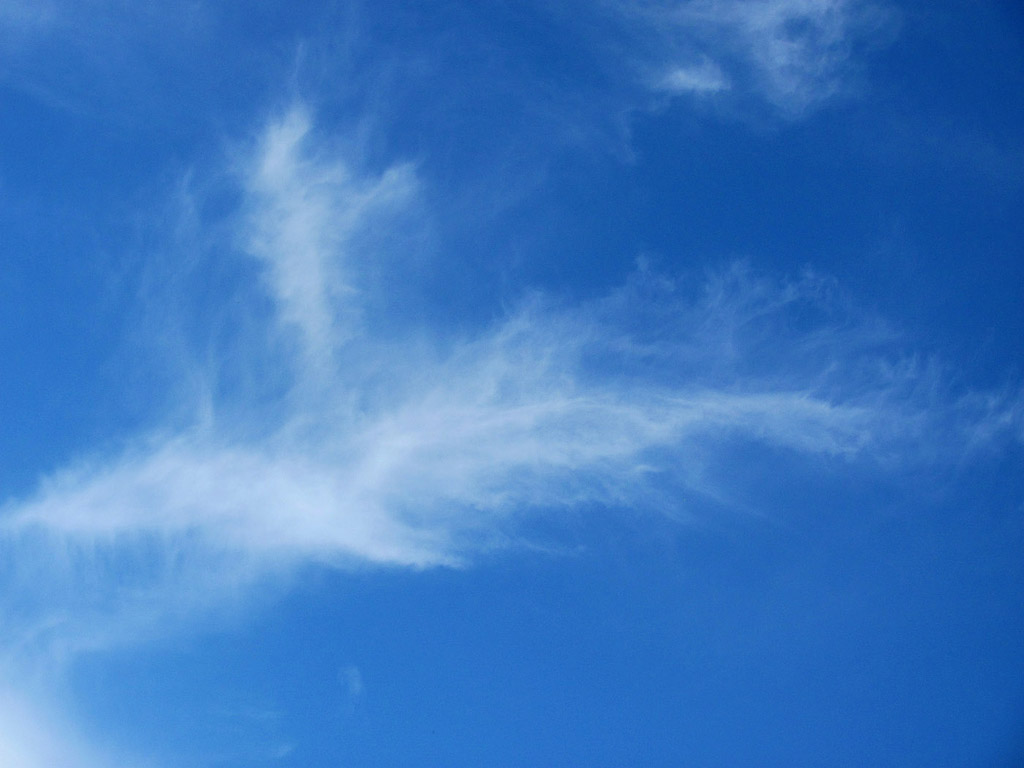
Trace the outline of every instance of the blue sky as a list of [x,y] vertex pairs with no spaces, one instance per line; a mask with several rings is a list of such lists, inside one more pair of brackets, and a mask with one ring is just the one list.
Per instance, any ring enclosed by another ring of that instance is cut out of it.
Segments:
[[461,0],[289,3],[0,0],[0,764],[13,767],[204,766],[1016,766],[1024,757],[1024,216],[1024,16],[1015,4],[838,0]]

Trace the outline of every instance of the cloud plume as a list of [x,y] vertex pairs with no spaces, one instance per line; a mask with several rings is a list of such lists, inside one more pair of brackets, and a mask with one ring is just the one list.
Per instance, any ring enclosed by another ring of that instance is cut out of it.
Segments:
[[[295,352],[280,361],[286,383],[275,404],[213,402],[214,417],[142,436],[115,456],[97,456],[49,475],[30,497],[5,502],[0,515],[2,646],[6,654],[42,652],[63,657],[145,636],[171,620],[187,622],[303,566],[416,568],[465,564],[486,550],[515,545],[519,524],[554,511],[585,507],[650,511],[678,506],[679,491],[713,495],[719,490],[705,469],[735,443],[762,444],[796,458],[812,456],[831,462],[919,461],[938,437],[958,449],[1020,432],[1020,407],[1012,398],[965,401],[938,393],[932,377],[899,353],[891,331],[842,306],[830,281],[810,274],[790,281],[763,278],[741,264],[708,274],[699,289],[640,266],[630,283],[603,298],[571,306],[533,295],[487,327],[453,338],[384,339],[358,317],[368,289],[359,285],[357,233],[415,197],[416,175],[407,165],[360,177],[346,159],[314,140],[307,112],[300,106],[269,125],[238,178],[243,201],[235,220],[242,249],[264,269],[262,288],[273,309],[262,344],[288,342]],[[261,366],[264,359],[242,359],[241,365]]]

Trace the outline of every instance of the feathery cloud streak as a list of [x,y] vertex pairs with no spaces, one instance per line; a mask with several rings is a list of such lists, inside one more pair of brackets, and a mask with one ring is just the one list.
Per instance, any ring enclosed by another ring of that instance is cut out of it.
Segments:
[[650,2],[630,9],[627,13],[644,20],[663,42],[667,62],[661,75],[652,79],[653,87],[672,93],[712,93],[735,88],[761,97],[786,116],[796,117],[849,88],[849,76],[856,68],[856,52],[888,42],[896,23],[893,12],[879,5],[855,0],[691,0],[684,2]]
[[305,368],[329,364],[336,345],[356,333],[358,301],[353,301],[350,269],[352,239],[359,231],[379,221],[379,214],[409,198],[416,183],[410,166],[396,166],[374,179],[354,178],[344,163],[309,156],[308,138],[311,126],[306,110],[297,108],[267,130],[255,164],[244,172],[243,188],[250,205],[247,251],[266,265],[269,288],[283,324],[298,332]]
[[[359,284],[359,232],[371,225],[383,227],[417,195],[415,172],[406,165],[366,176],[318,141],[300,106],[269,125],[242,173],[238,241],[260,266],[274,316],[238,349],[284,344],[295,352],[279,360],[286,386],[273,406],[214,401],[211,419],[142,437],[116,457],[98,457],[50,475],[30,498],[7,501],[0,513],[2,648],[9,657],[41,652],[51,659],[133,640],[239,600],[258,584],[279,581],[303,565],[421,567],[463,564],[488,549],[515,544],[518,524],[556,510],[592,506],[625,510],[678,508],[677,493],[721,494],[705,471],[738,441],[760,443],[791,455],[901,464],[930,460],[925,444],[987,444],[1022,432],[1019,399],[957,401],[893,351],[893,335],[841,308],[828,281],[810,275],[788,284],[759,278],[740,265],[711,276],[695,299],[682,287],[641,267],[631,283],[604,299],[569,308],[535,295],[488,328],[454,341],[386,341],[359,317],[369,289]],[[259,367],[264,359],[242,357],[241,364]]]

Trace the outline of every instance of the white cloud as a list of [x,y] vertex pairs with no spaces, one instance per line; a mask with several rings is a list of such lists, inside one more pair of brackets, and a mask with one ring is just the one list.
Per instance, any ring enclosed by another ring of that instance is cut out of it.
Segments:
[[[344,157],[315,141],[305,112],[298,108],[269,126],[240,176],[245,200],[239,239],[266,268],[265,288],[277,312],[265,336],[239,344],[243,351],[291,337],[298,352],[282,361],[286,385],[275,401],[226,402],[216,393],[202,423],[149,435],[115,456],[101,456],[50,475],[28,499],[10,500],[0,509],[1,648],[10,660],[40,653],[53,660],[167,631],[264,593],[303,565],[422,567],[464,564],[490,548],[515,544],[517,527],[535,516],[586,504],[618,509],[672,509],[679,491],[716,495],[720,490],[706,471],[737,442],[764,444],[793,455],[829,457],[836,461],[915,461],[921,444],[938,435],[954,452],[969,441],[991,443],[1020,422],[985,404],[965,406],[941,397],[892,351],[890,333],[837,308],[826,282],[811,276],[787,283],[758,278],[742,266],[711,276],[698,299],[684,300],[673,282],[641,269],[630,284],[603,300],[566,309],[536,297],[485,330],[444,342],[382,340],[368,324],[351,320],[368,297],[355,280],[368,253],[354,246],[354,234],[409,198],[415,183],[408,169],[358,176]],[[258,354],[240,361],[258,369],[266,361]]]
[[245,167],[242,185],[249,204],[244,247],[266,265],[267,278],[283,323],[299,333],[306,362],[321,367],[328,364],[337,345],[354,334],[358,319],[353,296],[352,254],[353,240],[367,227],[384,222],[388,210],[408,200],[415,190],[415,178],[410,166],[396,166],[375,177],[356,177],[347,164],[336,158],[323,158],[310,151],[310,119],[304,108],[297,106],[265,130],[256,162]]
[[686,66],[676,66],[669,70],[660,80],[655,83],[656,88],[673,93],[711,93],[725,90],[730,87],[727,79],[719,66],[710,60],[706,59],[699,64]]
[[[628,7],[627,14],[649,25],[650,32],[661,40],[653,46],[665,60],[661,68],[666,74],[654,85],[670,91],[672,82],[679,81],[678,91],[721,89],[728,82],[746,94],[757,94],[787,116],[797,116],[850,88],[851,73],[856,70],[860,53],[891,38],[895,15],[890,9],[862,0],[689,0],[685,2],[650,2]],[[706,63],[697,68],[675,62],[690,59],[700,55]]]

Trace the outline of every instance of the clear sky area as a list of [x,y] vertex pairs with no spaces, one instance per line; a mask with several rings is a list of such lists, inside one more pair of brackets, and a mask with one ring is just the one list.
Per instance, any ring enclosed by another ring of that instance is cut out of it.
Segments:
[[0,0],[0,768],[771,767],[1015,768],[1024,764],[1024,8],[1014,0],[370,0]]

